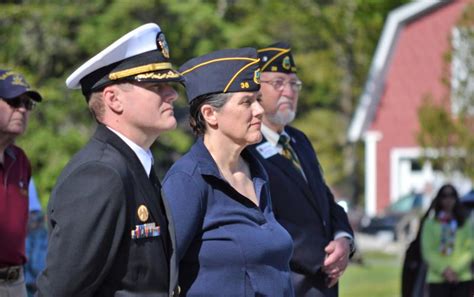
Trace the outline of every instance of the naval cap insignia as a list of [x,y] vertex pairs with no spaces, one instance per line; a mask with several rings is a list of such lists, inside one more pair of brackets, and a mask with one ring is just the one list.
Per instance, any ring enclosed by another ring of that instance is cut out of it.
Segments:
[[163,32],[159,32],[157,37],[156,39],[157,47],[161,52],[165,58],[169,59],[170,55],[169,54],[169,49],[168,44],[166,40],[165,36]]

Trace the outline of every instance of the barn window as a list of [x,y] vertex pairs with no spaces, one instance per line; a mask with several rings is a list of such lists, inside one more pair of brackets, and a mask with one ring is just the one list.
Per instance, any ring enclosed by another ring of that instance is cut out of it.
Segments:
[[422,160],[414,159],[412,160],[411,161],[411,169],[412,173],[414,171],[421,171],[423,167],[422,162]]

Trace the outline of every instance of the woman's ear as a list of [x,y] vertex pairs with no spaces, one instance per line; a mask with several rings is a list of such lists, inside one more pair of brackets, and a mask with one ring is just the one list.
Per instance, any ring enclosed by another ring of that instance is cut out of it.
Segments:
[[203,118],[210,127],[217,127],[217,121],[216,112],[214,108],[211,105],[207,104],[203,104],[200,109],[201,115],[202,113]]
[[120,94],[121,89],[115,85],[111,85],[104,88],[102,92],[102,95],[104,103],[109,109],[116,113],[122,113],[123,111],[123,103]]

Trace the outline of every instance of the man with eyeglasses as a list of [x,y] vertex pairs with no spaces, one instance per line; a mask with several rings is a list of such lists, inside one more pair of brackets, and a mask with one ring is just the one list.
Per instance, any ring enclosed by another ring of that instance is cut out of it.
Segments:
[[32,90],[21,74],[8,70],[0,70],[0,296],[27,296],[22,266],[26,263],[25,248],[25,241],[27,232],[28,210],[28,187],[31,176],[31,167],[28,159],[23,150],[14,144],[15,139],[24,133],[27,127],[29,113],[42,98],[38,92]]
[[296,74],[296,68],[289,44],[280,42],[257,51],[260,56],[262,105],[264,112],[262,129],[263,139],[261,143],[253,146],[254,151],[264,165],[269,175],[271,195],[274,213],[277,219],[292,236],[294,243],[294,251],[290,264],[295,292],[295,296],[316,297],[338,296],[337,282],[347,266],[350,255],[354,252],[353,243],[353,232],[349,224],[347,216],[343,209],[335,203],[334,198],[324,180],[316,154],[309,140],[304,133],[288,125],[295,119],[299,93],[303,85]]

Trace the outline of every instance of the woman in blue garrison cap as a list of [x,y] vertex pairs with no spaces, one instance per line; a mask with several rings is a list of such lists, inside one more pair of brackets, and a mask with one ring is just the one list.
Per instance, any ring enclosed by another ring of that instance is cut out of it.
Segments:
[[189,60],[179,70],[185,78],[186,91],[190,106],[190,125],[199,138],[188,153],[175,163],[164,178],[163,189],[171,208],[175,222],[178,259],[180,263],[179,285],[183,296],[294,296],[289,271],[289,262],[292,252],[292,241],[290,235],[276,222],[272,209],[266,173],[261,164],[247,151],[246,147],[261,140],[260,128],[263,111],[260,102],[259,60],[255,49],[245,48],[218,51]]

